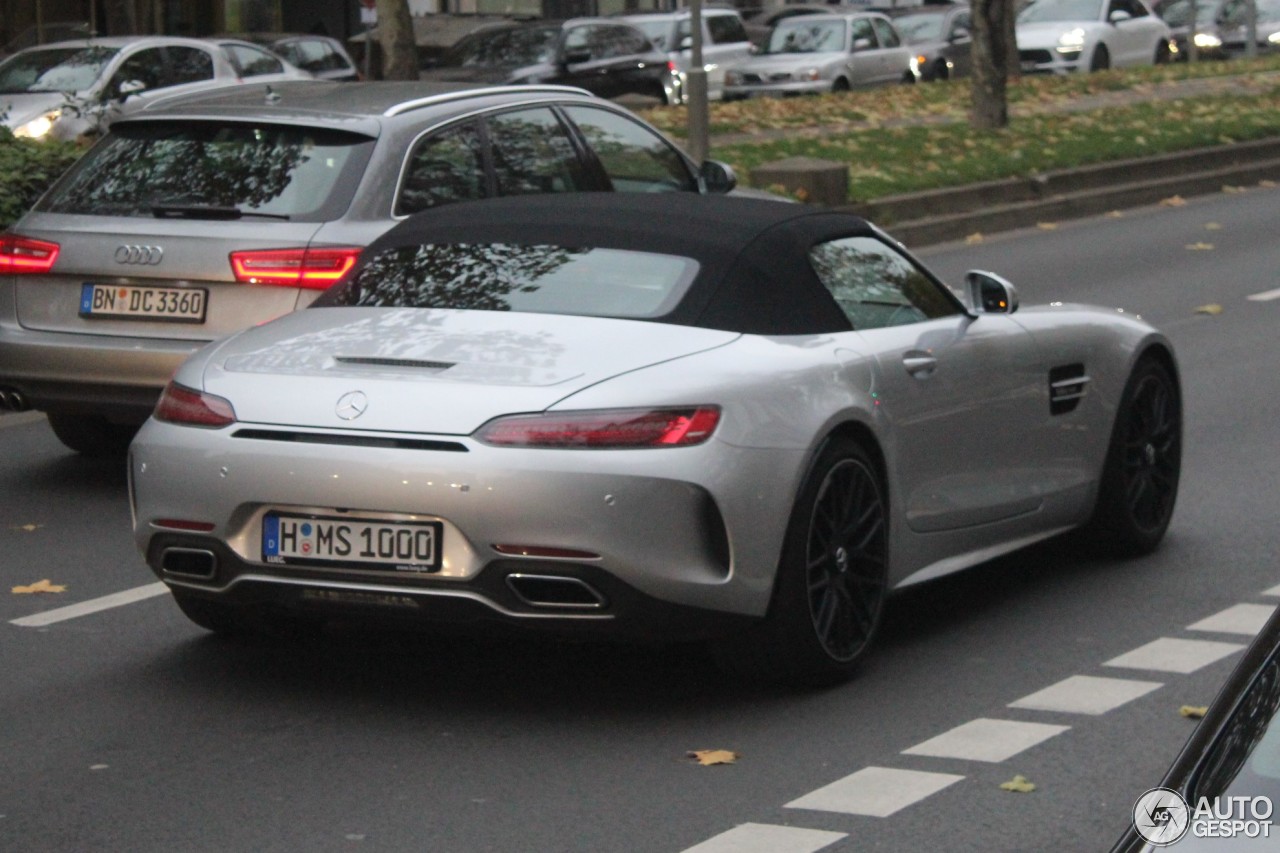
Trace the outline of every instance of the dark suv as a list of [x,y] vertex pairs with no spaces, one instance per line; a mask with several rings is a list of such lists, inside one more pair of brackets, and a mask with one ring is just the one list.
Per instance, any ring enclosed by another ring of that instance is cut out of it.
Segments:
[[305,306],[354,264],[362,248],[400,220],[420,210],[465,199],[574,191],[729,191],[735,182],[729,168],[709,161],[701,169],[659,133],[620,106],[567,87],[477,87],[445,84],[313,82],[244,87],[156,103],[135,117],[120,121],[8,232],[0,235],[0,404],[44,410],[62,443],[89,455],[121,453],[180,361],[210,340]]

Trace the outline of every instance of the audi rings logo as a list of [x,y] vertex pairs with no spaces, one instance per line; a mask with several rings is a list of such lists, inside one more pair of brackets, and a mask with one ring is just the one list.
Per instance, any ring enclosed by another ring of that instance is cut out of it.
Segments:
[[159,265],[163,259],[164,253],[163,246],[131,245],[121,245],[115,250],[114,257],[115,261],[120,264],[143,265]]

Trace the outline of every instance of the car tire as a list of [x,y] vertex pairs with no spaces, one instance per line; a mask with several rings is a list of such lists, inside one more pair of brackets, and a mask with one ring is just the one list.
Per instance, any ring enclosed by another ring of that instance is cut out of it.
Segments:
[[1172,61],[1172,56],[1168,42],[1164,40],[1160,40],[1156,46],[1154,56],[1154,64],[1159,65],[1168,63]]
[[833,81],[831,91],[834,93],[841,93],[850,91],[850,83],[845,77],[838,77]]
[[1094,50],[1090,60],[1089,71],[1094,72],[1110,69],[1110,58],[1108,48],[1103,44],[1099,44]]
[[1094,512],[1085,530],[1087,543],[1096,550],[1118,557],[1140,556],[1152,552],[1162,540],[1173,513],[1180,475],[1182,434],[1182,409],[1179,385],[1167,365],[1149,356],[1138,362],[1129,379],[1117,409]]
[[845,438],[835,438],[820,452],[795,501],[782,551],[769,612],[765,619],[741,633],[728,637],[714,648],[718,662],[731,673],[757,681],[823,686],[844,682],[853,675],[878,630],[887,590],[888,542],[888,506],[881,471],[861,443]]
[[935,63],[933,73],[930,79],[934,81],[945,81],[949,79],[950,74],[946,61],[940,60]]
[[126,455],[129,445],[138,430],[139,425],[114,423],[100,415],[48,412],[47,417],[55,435],[64,446],[87,457],[98,458],[120,458]]

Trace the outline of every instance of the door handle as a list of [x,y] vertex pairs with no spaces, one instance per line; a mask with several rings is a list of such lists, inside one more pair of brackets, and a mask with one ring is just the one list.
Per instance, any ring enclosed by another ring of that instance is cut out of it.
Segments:
[[913,351],[905,354],[903,358],[904,367],[910,375],[920,379],[925,379],[932,375],[938,365],[935,357],[925,352]]

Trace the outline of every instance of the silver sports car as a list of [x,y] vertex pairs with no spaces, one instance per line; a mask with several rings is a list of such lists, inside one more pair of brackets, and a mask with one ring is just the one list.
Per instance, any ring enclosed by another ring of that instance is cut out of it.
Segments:
[[753,677],[822,683],[848,676],[874,636],[886,595],[1074,528],[1118,555],[1148,552],[1160,542],[1173,511],[1180,469],[1181,399],[1175,356],[1166,337],[1122,311],[1061,304],[1019,309],[1015,288],[995,275],[973,271],[957,294],[883,233],[853,215],[798,205],[720,197],[587,194],[471,201],[411,217],[371,245],[350,275],[307,309],[209,345],[182,365],[130,449],[136,543],[191,620],[216,632],[257,631],[338,617],[423,626],[457,622],[481,632],[496,624],[662,638],[709,638],[724,664]]

